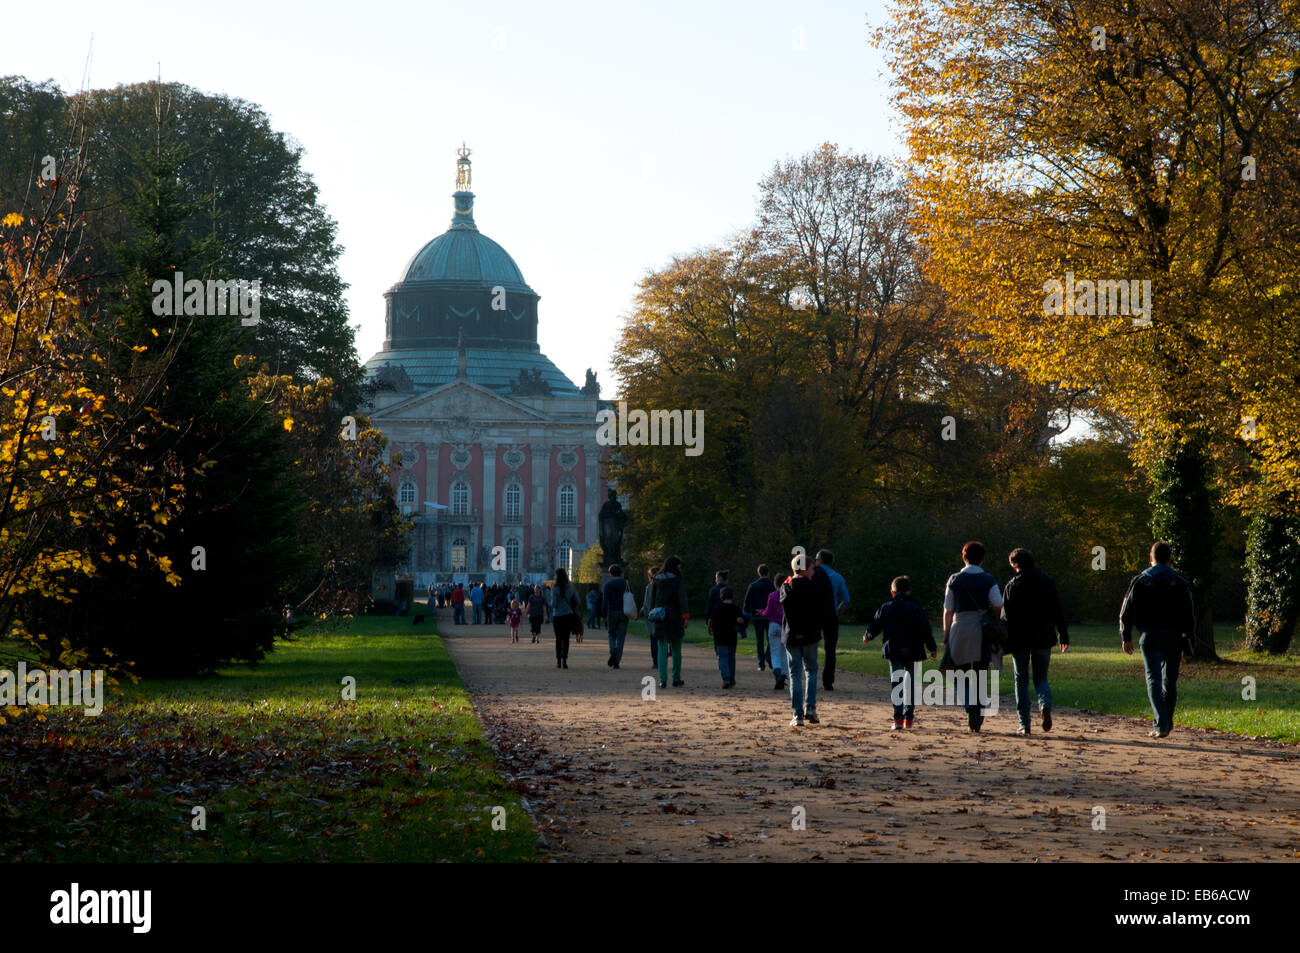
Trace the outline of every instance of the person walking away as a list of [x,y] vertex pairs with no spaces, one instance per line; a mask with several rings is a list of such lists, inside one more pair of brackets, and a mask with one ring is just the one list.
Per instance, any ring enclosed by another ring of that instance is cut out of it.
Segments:
[[581,601],[576,587],[570,582],[566,571],[560,566],[556,571],[553,598],[552,615],[556,645],[557,668],[568,668],[567,661],[571,634],[581,629]]
[[535,585],[528,602],[528,611],[530,627],[532,638],[532,643],[541,643],[541,631],[546,609],[546,601],[541,585]]
[[817,587],[813,580],[814,566],[805,566],[806,557],[800,555],[791,560],[793,575],[781,586],[780,597],[783,613],[783,636],[789,662],[791,703],[793,711],[791,727],[800,727],[806,722],[817,725],[820,721],[816,714],[817,656],[824,610]]
[[1130,655],[1133,651],[1131,632],[1135,627],[1139,633],[1139,647],[1143,661],[1149,701],[1156,721],[1148,737],[1165,738],[1172,732],[1176,701],[1176,688],[1181,658],[1190,659],[1196,624],[1194,603],[1189,582],[1171,567],[1172,549],[1168,542],[1160,541],[1151,546],[1150,567],[1131,581],[1123,601],[1120,614],[1120,628],[1123,652]]
[[511,643],[518,643],[519,639],[518,630],[522,614],[518,600],[512,598],[507,615],[507,621],[511,631]]
[[661,689],[667,686],[667,659],[670,652],[673,658],[673,687],[680,687],[685,684],[681,677],[682,653],[682,641],[687,623],[688,604],[681,559],[674,555],[668,557],[655,577],[646,607],[647,618],[654,614],[655,634],[658,644],[657,664]]
[[721,591],[727,584],[729,574],[729,570],[720,570],[715,573],[715,584],[709,591],[706,599],[705,616],[706,620],[721,601]]
[[1052,648],[1059,642],[1062,653],[1069,650],[1068,626],[1058,591],[1052,579],[1038,569],[1033,552],[1022,547],[1013,550],[1007,558],[1016,575],[1004,587],[1003,616],[1007,624],[1008,635],[1007,650],[1012,656],[1017,711],[1019,720],[1018,735],[1030,735],[1031,704],[1029,690],[1030,669],[1041,715],[1042,731],[1050,731],[1052,727],[1052,698],[1048,677]]
[[482,623],[482,611],[485,595],[481,583],[472,587],[470,593],[470,600],[472,607],[472,617],[474,626]]
[[654,579],[658,569],[654,567],[648,567],[647,572],[648,581],[643,596],[642,605],[644,622],[649,639],[652,663],[652,668],[657,669],[658,665],[658,643],[655,624],[647,617],[652,605],[652,593],[654,586]]
[[770,650],[765,637],[771,625],[765,614],[769,596],[774,592],[776,588],[771,579],[769,567],[764,563],[757,567],[758,577],[747,587],[743,602],[743,610],[752,620],[755,636],[755,647],[759,671],[763,670],[770,662]]
[[[962,548],[963,569],[948,578],[945,588],[943,623],[945,643],[955,669],[961,672],[988,672],[988,661],[984,648],[983,617],[986,611],[1000,609],[1004,603],[995,578],[980,567],[987,551],[979,541],[968,541]],[[967,700],[968,732],[977,733],[982,729],[983,717],[978,694],[969,682]]]
[[450,598],[453,610],[453,614],[454,624],[459,625],[465,624],[464,602],[465,598],[464,591],[458,582],[453,589]]
[[594,629],[598,627],[598,611],[599,597],[597,584],[593,583],[589,585],[585,600],[588,613],[587,627]]
[[[823,598],[824,619],[822,625],[822,634],[825,650],[825,658],[822,670],[823,685],[826,691],[833,691],[835,678],[840,615],[848,605],[850,600],[847,584],[841,574],[831,567],[835,557],[829,549],[820,549],[815,556],[814,581],[818,586]],[[829,590],[829,604],[825,601]]]
[[607,613],[607,630],[610,652],[608,666],[614,670],[620,667],[629,622],[629,618],[625,612],[625,596],[630,593],[620,565],[612,565],[609,569],[610,578],[604,585],[602,594]]
[[738,630],[741,625],[747,624],[748,620],[743,611],[734,604],[734,593],[730,587],[724,587],[720,593],[720,602],[707,619],[707,627],[713,639],[724,689],[734,688],[736,669],[735,664]]
[[916,700],[920,693],[920,664],[928,653],[931,660],[937,657],[937,646],[933,637],[931,624],[923,608],[911,595],[911,579],[903,574],[891,582],[891,599],[879,607],[863,636],[863,643],[869,643],[874,637],[883,635],[882,654],[888,661],[891,669],[891,699],[893,703],[893,730],[910,729],[914,726]]
[[780,591],[774,586],[773,591],[769,593],[766,606],[763,614],[768,626],[767,637],[768,654],[770,659],[771,669],[775,680],[774,690],[780,691],[787,687],[786,671],[788,670],[787,655],[783,639],[783,622],[784,618]]

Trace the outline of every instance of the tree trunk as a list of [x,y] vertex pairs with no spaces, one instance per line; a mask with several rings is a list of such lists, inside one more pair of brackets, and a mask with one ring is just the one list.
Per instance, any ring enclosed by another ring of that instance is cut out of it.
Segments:
[[1253,517],[1247,537],[1246,567],[1248,588],[1246,626],[1246,646],[1253,651],[1280,654],[1288,649],[1297,625],[1297,615],[1300,610],[1300,513],[1296,509],[1294,499],[1288,494],[1279,494]]
[[[1213,554],[1217,533],[1214,508],[1215,501],[1210,486],[1209,461],[1203,436],[1193,434],[1172,440],[1152,475],[1155,486],[1151,499],[1153,509],[1152,528],[1157,539],[1163,539],[1171,545],[1174,569],[1186,577],[1191,584],[1197,620],[1197,629],[1194,639],[1194,656],[1203,659],[1217,659],[1211,605],[1213,574]],[[1175,432],[1187,433],[1186,428],[1180,427]]]

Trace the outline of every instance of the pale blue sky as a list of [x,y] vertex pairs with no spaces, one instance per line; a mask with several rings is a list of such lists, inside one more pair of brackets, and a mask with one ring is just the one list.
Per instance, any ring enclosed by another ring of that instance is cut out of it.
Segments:
[[8,17],[3,72],[56,80],[68,91],[78,88],[93,33],[92,87],[162,78],[260,103],[276,128],[297,139],[346,250],[340,265],[362,360],[381,348],[384,292],[423,243],[445,230],[452,214],[456,149],[464,139],[472,150],[476,219],[481,231],[507,248],[541,298],[539,338],[544,352],[578,385],[587,366],[597,369],[607,397],[614,396],[609,352],[640,277],[675,254],[719,241],[753,220],[757,181],[776,161],[832,140],[847,149],[901,155],[899,122],[890,109],[882,56],[868,43],[868,26],[884,23],[884,0],[612,3],[436,2],[246,2],[187,4],[71,0],[51,9],[51,16]]

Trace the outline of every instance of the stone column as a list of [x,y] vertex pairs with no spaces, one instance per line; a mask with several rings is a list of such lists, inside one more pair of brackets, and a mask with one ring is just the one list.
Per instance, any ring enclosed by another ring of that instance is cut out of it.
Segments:
[[[549,445],[532,445],[530,449],[530,461],[532,476],[529,505],[530,509],[531,544],[533,548],[544,547],[551,536],[549,525],[549,474],[552,449]],[[530,552],[526,558],[530,562],[532,554]]]
[[599,532],[598,515],[606,494],[600,484],[599,471],[599,452],[601,448],[594,443],[583,448],[586,465],[586,476],[585,511],[583,522],[585,529],[585,549],[599,544]]
[[[483,461],[482,526],[482,539],[480,545],[490,550],[495,544],[495,523],[496,483],[495,475],[496,449],[496,442],[484,441],[481,445]],[[483,571],[490,571],[491,567],[490,561]]]
[[438,517],[440,511],[424,505],[426,501],[446,504],[450,502],[441,498],[439,487],[439,466],[441,445],[437,442],[426,441],[423,446],[426,464],[426,484],[424,497],[417,501],[427,530],[427,548],[428,570],[435,572],[444,568]]

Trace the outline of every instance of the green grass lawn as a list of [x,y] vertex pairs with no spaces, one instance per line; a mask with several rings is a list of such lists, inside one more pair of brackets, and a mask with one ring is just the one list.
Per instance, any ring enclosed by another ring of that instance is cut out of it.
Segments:
[[[43,724],[29,713],[0,728],[0,858],[73,861],[473,861],[526,861],[535,859],[535,832],[519,798],[505,783],[433,620],[415,628],[409,618],[365,617],[339,628],[301,632],[256,667],[227,668],[211,679],[144,681],[109,699],[99,718],[53,708]],[[356,701],[341,701],[342,678],[356,679]],[[194,806],[206,808],[207,831],[191,829]],[[504,830],[492,829],[493,807],[505,808]]]
[[[1281,657],[1261,656],[1240,650],[1242,635],[1238,626],[1216,625],[1216,641],[1222,662],[1183,662],[1179,680],[1175,723],[1300,743],[1300,658],[1295,649]],[[1121,651],[1115,626],[1071,626],[1071,646],[1068,653],[1054,652],[1049,671],[1054,705],[1141,718],[1150,718],[1140,653],[1127,656]],[[841,669],[888,678],[888,665],[880,654],[878,639],[865,647],[861,642],[864,625],[842,625],[836,665]],[[1014,714],[1012,668],[1008,659],[1000,680],[1003,707]],[[701,623],[693,619],[685,640],[692,644],[712,644]],[[752,630],[749,638],[739,641],[738,656],[755,658]],[[1255,700],[1243,700],[1243,677],[1255,679]],[[644,626],[638,621],[630,627],[633,634],[644,634]],[[936,623],[936,640],[941,642],[941,630]]]

